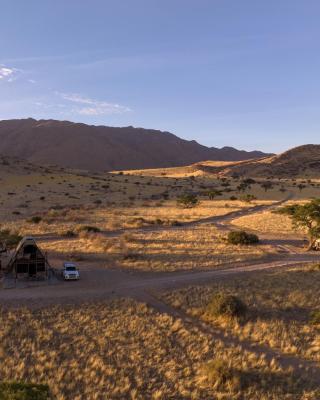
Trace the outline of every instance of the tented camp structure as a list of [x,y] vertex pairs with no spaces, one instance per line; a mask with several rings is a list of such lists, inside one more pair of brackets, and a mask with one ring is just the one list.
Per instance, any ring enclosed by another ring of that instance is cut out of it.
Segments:
[[7,272],[14,274],[15,278],[47,278],[48,266],[46,256],[40,249],[37,245],[35,239],[32,237],[24,237],[20,242],[17,247],[10,260],[7,266]]

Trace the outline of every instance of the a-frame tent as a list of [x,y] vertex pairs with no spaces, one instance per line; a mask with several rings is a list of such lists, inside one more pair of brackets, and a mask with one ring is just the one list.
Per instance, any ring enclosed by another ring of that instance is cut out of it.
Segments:
[[13,273],[15,276],[15,278],[47,278],[48,266],[46,256],[38,246],[34,238],[32,237],[24,237],[20,242],[17,247],[10,260],[7,267],[7,271]]

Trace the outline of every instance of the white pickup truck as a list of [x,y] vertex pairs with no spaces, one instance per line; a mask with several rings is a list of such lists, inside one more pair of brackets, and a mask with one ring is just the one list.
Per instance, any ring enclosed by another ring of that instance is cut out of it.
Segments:
[[65,280],[78,280],[80,279],[80,275],[78,270],[75,264],[70,262],[65,262],[63,265],[62,276],[64,279]]

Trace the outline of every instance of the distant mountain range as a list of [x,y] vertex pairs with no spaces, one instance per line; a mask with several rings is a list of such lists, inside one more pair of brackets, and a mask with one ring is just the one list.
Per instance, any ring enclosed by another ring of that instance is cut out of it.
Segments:
[[230,147],[217,148],[204,146],[193,140],[189,141],[180,138],[171,133],[148,129],[130,127],[122,127],[90,126],[85,124],[53,120],[37,120],[36,119],[6,120],[0,121],[0,153],[6,156],[17,157],[38,164],[57,165],[62,167],[94,171],[101,171],[156,168],[182,166],[205,160],[230,161],[238,161],[265,157],[271,155],[258,151],[247,152]]

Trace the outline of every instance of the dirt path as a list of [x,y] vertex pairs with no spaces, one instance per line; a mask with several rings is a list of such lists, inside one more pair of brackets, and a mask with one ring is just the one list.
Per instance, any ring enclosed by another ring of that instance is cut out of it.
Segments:
[[81,268],[81,280],[77,282],[70,282],[60,281],[47,284],[40,284],[37,286],[22,288],[14,288],[6,290],[0,290],[0,304],[5,305],[19,305],[24,304],[39,307],[51,304],[64,303],[82,302],[105,298],[116,295],[127,296],[141,294],[141,300],[145,290],[161,290],[178,288],[189,285],[205,284],[213,280],[222,279],[238,275],[278,268],[285,268],[297,266],[306,263],[317,261],[319,258],[312,255],[294,255],[281,260],[277,260],[261,263],[239,263],[234,267],[221,268],[207,271],[191,272],[173,272],[169,273],[139,272],[129,272],[120,270],[116,268],[112,269],[103,269]]

